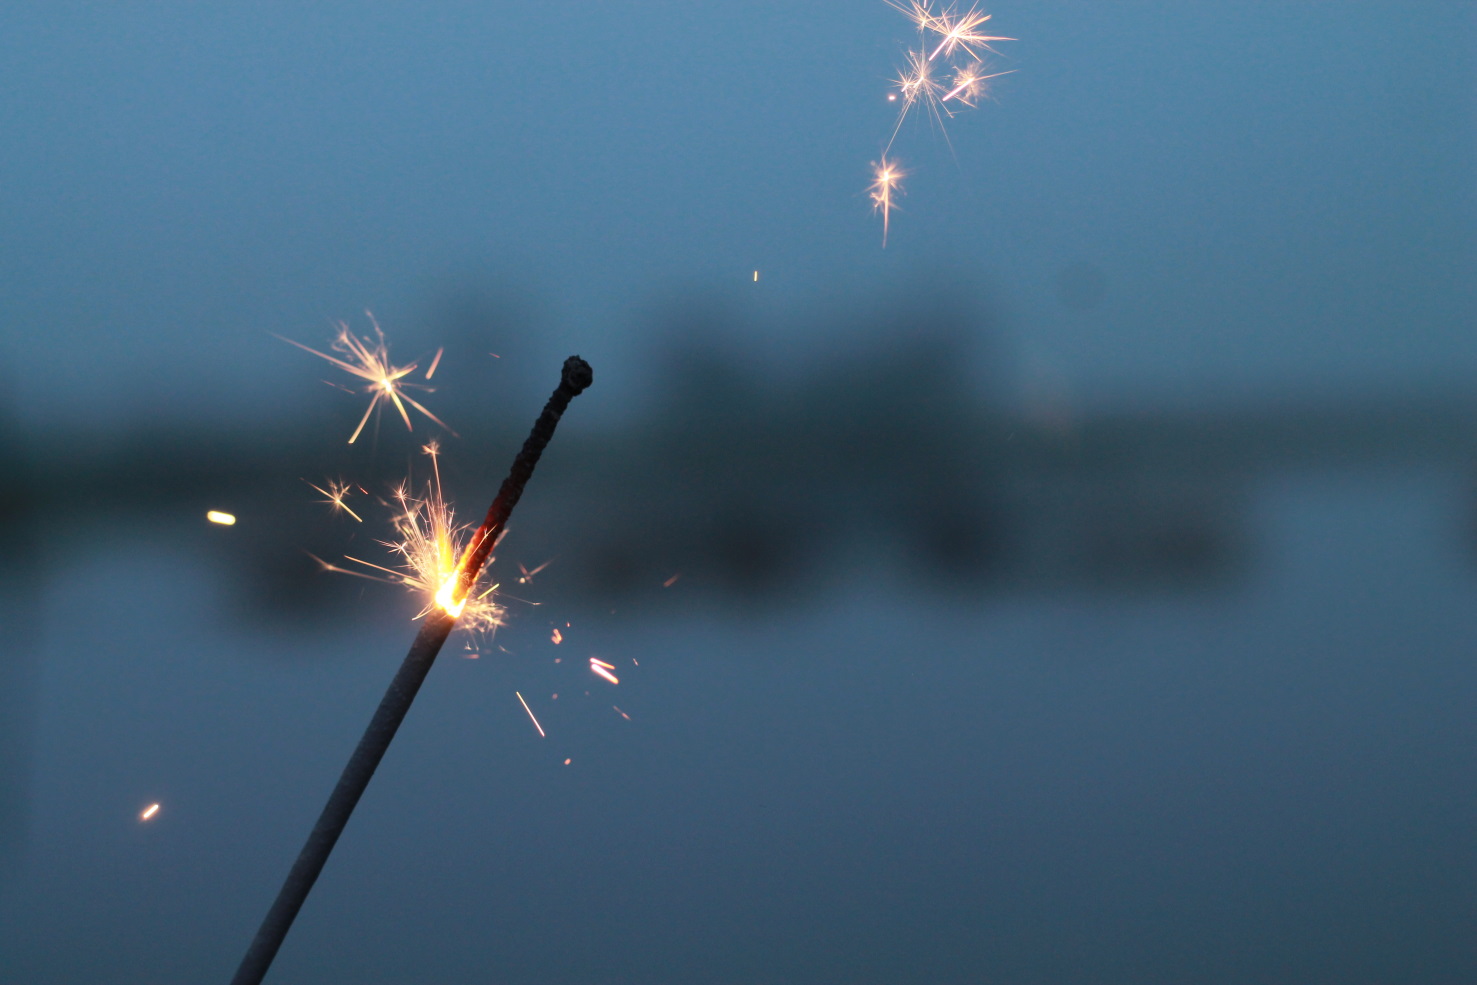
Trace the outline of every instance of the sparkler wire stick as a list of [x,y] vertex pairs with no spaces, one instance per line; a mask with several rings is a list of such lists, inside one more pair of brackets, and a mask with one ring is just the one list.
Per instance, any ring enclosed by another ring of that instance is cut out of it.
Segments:
[[[435,606],[425,620],[286,879],[235,974],[231,985],[260,985],[296,917],[426,677],[438,653],[455,624],[457,618],[443,606]],[[463,600],[479,574],[570,401],[593,382],[593,372],[587,362],[574,355],[564,362],[561,380],[540,415],[460,564],[455,599]]]

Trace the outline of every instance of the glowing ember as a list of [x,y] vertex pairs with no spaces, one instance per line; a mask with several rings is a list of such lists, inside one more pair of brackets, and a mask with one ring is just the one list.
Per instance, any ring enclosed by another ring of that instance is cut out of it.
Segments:
[[145,808],[139,815],[140,821],[148,821],[158,814],[161,807],[160,803],[154,803]]
[[562,643],[563,639],[561,631],[556,627],[552,631],[551,640],[553,644],[558,645]]
[[663,588],[669,588],[679,580],[681,576],[681,573],[677,573],[672,576],[663,582]]
[[612,708],[626,720],[629,721],[631,720],[630,716],[618,707],[613,705]]
[[546,737],[545,733],[537,719],[519,692],[514,692],[538,731],[541,737]]
[[619,679],[611,672],[615,669],[613,665],[592,657],[590,660],[590,670],[613,684],[619,685]]
[[338,333],[331,345],[331,349],[347,357],[343,359],[316,350],[290,339],[282,339],[330,362],[351,374],[369,382],[364,390],[371,395],[371,402],[347,443],[354,444],[372,414],[384,403],[392,404],[405,422],[408,430],[413,430],[406,406],[413,408],[454,435],[452,429],[404,391],[410,387],[431,391],[425,385],[403,382],[403,378],[417,369],[417,362],[397,367],[390,362],[383,332],[373,315],[367,312],[374,330],[374,336],[357,337],[350,332],[346,323],[340,323]]
[[232,514],[220,511],[211,510],[207,512],[206,517],[209,522],[221,525],[229,526],[236,524],[236,517]]

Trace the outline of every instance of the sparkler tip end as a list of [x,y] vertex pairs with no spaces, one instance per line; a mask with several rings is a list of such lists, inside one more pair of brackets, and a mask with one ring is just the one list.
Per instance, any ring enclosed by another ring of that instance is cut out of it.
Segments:
[[568,390],[577,395],[593,383],[593,370],[589,364],[576,354],[568,358],[564,363],[561,382],[564,389]]

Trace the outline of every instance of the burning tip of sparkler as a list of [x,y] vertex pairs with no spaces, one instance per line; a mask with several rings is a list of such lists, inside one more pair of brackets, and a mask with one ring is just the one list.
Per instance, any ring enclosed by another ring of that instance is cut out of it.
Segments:
[[221,511],[211,510],[206,513],[206,519],[210,522],[219,525],[228,526],[233,525],[237,522],[237,518],[232,514]]
[[161,807],[160,803],[153,803],[140,812],[139,819],[142,822],[147,822],[157,815]]

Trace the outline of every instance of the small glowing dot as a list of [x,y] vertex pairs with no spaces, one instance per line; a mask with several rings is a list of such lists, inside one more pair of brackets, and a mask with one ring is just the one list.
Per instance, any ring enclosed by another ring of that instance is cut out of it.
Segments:
[[220,525],[225,525],[227,526],[236,524],[236,517],[232,514],[220,511],[211,510],[207,512],[206,517],[208,521]]
[[564,761],[564,765],[570,765],[570,764],[572,760],[568,758],[567,757]]
[[562,643],[563,635],[557,627],[552,630],[551,640],[553,644],[557,645]]
[[753,274],[753,281],[758,283],[759,277],[759,271],[754,269]]
[[140,814],[140,821],[147,821],[151,819],[159,812],[161,805],[155,802],[143,810]]

